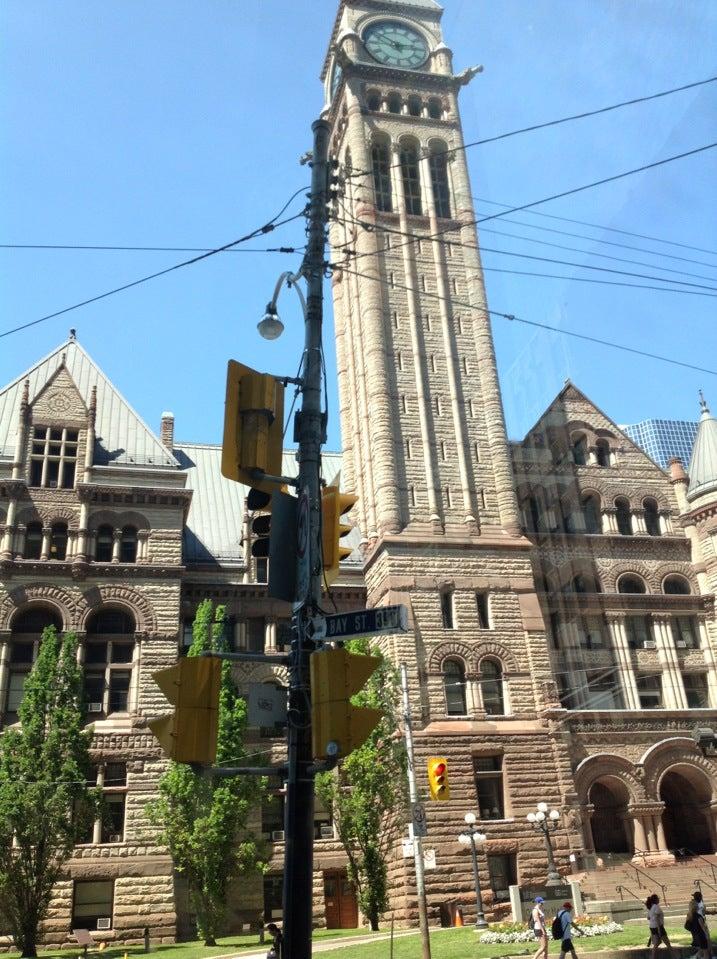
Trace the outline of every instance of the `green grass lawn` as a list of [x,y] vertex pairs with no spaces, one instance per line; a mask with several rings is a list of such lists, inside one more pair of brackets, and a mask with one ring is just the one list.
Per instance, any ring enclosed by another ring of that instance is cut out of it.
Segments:
[[[501,945],[481,945],[473,926],[458,929],[436,930],[431,935],[432,959],[491,959],[495,957],[532,955],[537,947],[532,943],[516,943]],[[261,946],[255,933],[249,936],[234,936],[221,939],[216,947],[206,948],[200,941],[151,947],[150,955],[165,959],[210,959],[217,956],[257,952],[268,949],[268,944]],[[648,940],[646,924],[631,925],[619,933],[582,939],[577,937],[575,943],[578,954],[625,946],[644,946]],[[332,949],[316,954],[331,959],[390,959],[390,941],[382,940]],[[415,932],[407,936],[397,929],[393,949],[393,959],[421,959],[420,939]],[[90,951],[90,959],[122,959],[126,952],[131,959],[137,959],[144,954],[140,947],[120,947],[108,947],[101,953]],[[316,930],[313,937],[316,942],[347,937],[369,936],[370,932],[365,929],[347,930]],[[82,954],[80,949],[40,951],[40,959],[74,959]],[[688,945],[691,940],[690,935],[678,926],[667,926],[667,932],[674,945]],[[560,942],[550,941],[550,954],[557,956],[560,950]],[[18,959],[18,953],[5,953],[3,959]],[[387,926],[379,931],[384,935],[389,931]]]

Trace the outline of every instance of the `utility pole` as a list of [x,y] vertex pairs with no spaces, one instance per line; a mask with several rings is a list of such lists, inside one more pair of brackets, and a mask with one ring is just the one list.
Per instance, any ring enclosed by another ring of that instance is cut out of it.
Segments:
[[[431,959],[430,939],[428,922],[422,837],[413,835],[416,880],[419,915],[419,925],[422,943],[422,959]],[[410,803],[413,809],[418,801],[418,796],[415,773],[411,712],[410,708],[406,665],[401,663],[401,682],[402,686],[405,736],[408,762],[407,767]]]
[[313,125],[314,142],[307,250],[301,271],[307,282],[307,299],[301,409],[297,417],[295,436],[298,441],[298,469],[297,594],[293,618],[293,633],[289,673],[288,751],[288,774],[286,786],[284,883],[283,887],[284,953],[287,959],[310,959],[312,948],[314,778],[312,750],[309,658],[315,646],[314,635],[323,636],[320,611],[322,564],[320,540],[321,506],[320,457],[325,428],[321,407],[323,289],[329,180],[328,152],[330,127],[326,121],[318,120]]

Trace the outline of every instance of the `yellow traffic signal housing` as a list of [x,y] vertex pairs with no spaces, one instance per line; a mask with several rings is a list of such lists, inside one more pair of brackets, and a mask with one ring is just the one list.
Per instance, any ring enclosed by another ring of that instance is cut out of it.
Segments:
[[430,796],[432,800],[446,801],[450,799],[450,789],[448,781],[448,766],[446,758],[442,757],[432,757],[428,759],[428,775]]
[[231,359],[228,363],[221,473],[227,478],[254,487],[271,491],[275,485],[261,480],[261,473],[277,476],[282,472],[284,399],[284,385],[271,375],[258,372]]
[[313,756],[317,759],[323,759],[332,754],[329,748],[330,743],[336,743],[338,758],[344,757],[363,744],[383,717],[382,711],[353,705],[350,700],[362,687],[380,664],[380,658],[353,654],[342,648],[336,649],[321,649],[311,654],[310,663],[312,705],[312,740]]
[[193,656],[180,659],[174,666],[154,673],[153,678],[170,703],[176,707],[173,715],[163,716],[150,721],[148,725],[168,758],[184,763],[212,764],[216,758],[218,727],[218,712],[221,675],[221,663],[219,659]]
[[330,585],[336,580],[339,574],[340,561],[351,555],[352,549],[341,545],[341,539],[351,531],[352,526],[342,522],[342,517],[358,502],[358,497],[351,494],[340,493],[338,487],[330,486],[322,489],[322,553],[325,582]]

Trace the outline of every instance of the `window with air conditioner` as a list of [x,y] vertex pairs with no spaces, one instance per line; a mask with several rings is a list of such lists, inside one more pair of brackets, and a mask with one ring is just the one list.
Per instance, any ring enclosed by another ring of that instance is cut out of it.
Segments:
[[75,880],[73,892],[73,903],[71,928],[81,928],[100,931],[112,929],[114,881],[99,881],[93,880],[87,881]]
[[495,820],[504,818],[504,808],[503,755],[473,756],[473,770],[480,820]]

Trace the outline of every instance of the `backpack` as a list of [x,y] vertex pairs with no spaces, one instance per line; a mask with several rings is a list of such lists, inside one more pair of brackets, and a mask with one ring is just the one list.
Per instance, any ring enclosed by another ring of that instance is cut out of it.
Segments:
[[553,940],[563,940],[563,927],[561,919],[564,910],[562,910],[557,913],[552,922],[551,928],[551,932]]

